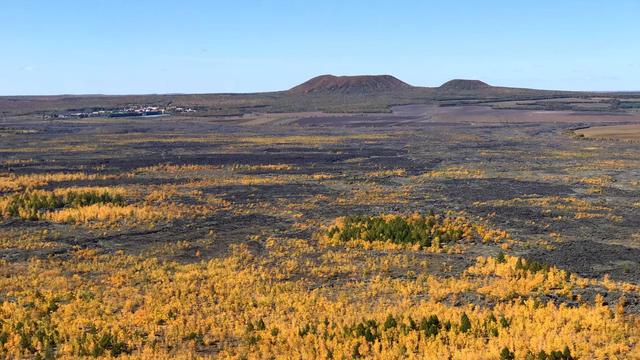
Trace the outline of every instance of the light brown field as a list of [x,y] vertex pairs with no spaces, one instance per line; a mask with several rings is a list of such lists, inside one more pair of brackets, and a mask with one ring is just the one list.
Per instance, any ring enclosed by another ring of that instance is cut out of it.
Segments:
[[640,140],[640,124],[630,124],[628,125],[597,126],[578,130],[575,131],[576,134],[581,135],[587,138],[608,139],[633,140]]
[[573,123],[581,122],[584,123],[604,123],[637,122],[640,124],[640,114],[626,113],[602,112],[549,111],[529,110],[496,109],[484,106],[468,106],[458,107],[432,107],[426,113],[433,121],[452,122],[483,123]]

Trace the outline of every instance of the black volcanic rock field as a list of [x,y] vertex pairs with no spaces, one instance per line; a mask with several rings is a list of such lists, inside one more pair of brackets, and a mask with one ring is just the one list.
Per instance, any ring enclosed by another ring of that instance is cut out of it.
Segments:
[[[220,358],[243,359],[288,358],[615,359],[638,358],[640,339],[640,131],[639,94],[626,93],[578,93],[494,87],[476,80],[453,80],[437,88],[414,87],[390,76],[317,77],[288,91],[256,94],[195,94],[173,95],[0,97],[0,358]],[[192,109],[158,116],[106,117],[99,112],[133,106]]]

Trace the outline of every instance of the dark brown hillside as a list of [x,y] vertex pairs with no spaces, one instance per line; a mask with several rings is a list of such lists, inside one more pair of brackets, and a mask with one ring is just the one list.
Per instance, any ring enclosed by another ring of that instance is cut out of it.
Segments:
[[488,84],[479,80],[454,79],[447,82],[441,85],[438,90],[451,92],[460,91],[469,91],[485,89],[491,88],[492,87]]
[[290,89],[289,92],[295,94],[311,94],[315,93],[324,94],[366,94],[378,92],[386,92],[410,89],[412,86],[392,76],[388,75],[347,76],[322,75],[311,79],[304,83]]

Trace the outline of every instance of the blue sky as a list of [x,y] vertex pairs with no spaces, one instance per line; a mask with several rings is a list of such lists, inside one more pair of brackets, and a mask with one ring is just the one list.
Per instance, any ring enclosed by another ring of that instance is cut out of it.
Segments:
[[190,92],[248,92],[286,89],[313,76],[328,73],[340,75],[373,74],[391,74],[414,85],[436,86],[452,78],[477,78],[496,85],[575,90],[640,90],[640,0],[496,1],[382,1],[368,0],[281,1],[115,0],[2,0],[0,7],[0,95],[31,94],[93,93],[116,94]]

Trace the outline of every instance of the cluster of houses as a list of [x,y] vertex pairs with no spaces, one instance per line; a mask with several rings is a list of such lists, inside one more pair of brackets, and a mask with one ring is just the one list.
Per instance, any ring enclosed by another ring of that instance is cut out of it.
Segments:
[[45,118],[78,118],[101,117],[112,117],[110,118],[122,117],[160,116],[181,113],[196,113],[195,109],[184,107],[171,106],[167,107],[151,106],[128,106],[120,109],[108,110],[99,110],[79,112],[74,112],[58,113],[51,115],[44,115]]

